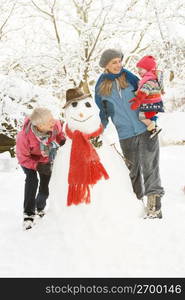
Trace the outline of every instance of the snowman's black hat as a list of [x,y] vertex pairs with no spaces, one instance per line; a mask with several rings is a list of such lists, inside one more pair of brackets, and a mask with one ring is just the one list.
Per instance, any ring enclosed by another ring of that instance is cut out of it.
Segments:
[[75,101],[79,101],[83,99],[87,98],[91,96],[91,94],[84,94],[82,90],[79,88],[71,88],[66,91],[66,102],[64,106],[62,107],[65,108],[73,102]]

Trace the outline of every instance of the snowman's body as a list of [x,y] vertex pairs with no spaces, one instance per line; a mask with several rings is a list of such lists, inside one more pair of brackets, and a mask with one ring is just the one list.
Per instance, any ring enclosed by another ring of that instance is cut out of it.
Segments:
[[[103,178],[91,187],[90,203],[81,203],[77,205],[73,205],[67,206],[68,184],[68,177],[70,162],[72,140],[68,136],[65,145],[59,149],[54,163],[52,175],[50,183],[50,196],[49,200],[50,211],[56,218],[58,224],[63,233],[67,235],[69,243],[73,240],[80,236],[80,238],[87,241],[87,236],[92,235],[101,237],[106,235],[105,230],[109,235],[112,231],[113,236],[119,228],[123,228],[126,221],[130,223],[132,218],[138,216],[138,207],[136,198],[133,192],[129,176],[129,172],[122,157],[116,152],[114,148],[107,143],[103,133],[101,137],[103,143],[99,148],[95,148],[102,164],[110,177],[106,180]],[[66,122],[68,127],[73,131],[78,130],[87,134],[94,132],[101,126],[98,109],[91,99],[87,98],[73,103],[66,108]]]

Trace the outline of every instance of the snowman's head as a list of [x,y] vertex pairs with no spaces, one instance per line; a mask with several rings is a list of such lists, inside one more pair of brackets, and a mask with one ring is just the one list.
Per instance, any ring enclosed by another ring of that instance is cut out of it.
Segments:
[[66,105],[65,106],[65,117],[69,128],[73,131],[78,130],[80,131],[88,134],[93,132],[97,130],[100,126],[101,122],[99,115],[99,110],[92,98],[88,95],[83,94],[79,99],[78,97],[68,100]]

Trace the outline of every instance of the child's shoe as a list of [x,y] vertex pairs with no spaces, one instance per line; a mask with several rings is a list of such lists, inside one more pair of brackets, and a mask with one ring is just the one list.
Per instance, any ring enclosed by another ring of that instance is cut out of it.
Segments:
[[157,135],[161,132],[162,128],[159,128],[157,125],[151,132],[150,139],[151,139]]

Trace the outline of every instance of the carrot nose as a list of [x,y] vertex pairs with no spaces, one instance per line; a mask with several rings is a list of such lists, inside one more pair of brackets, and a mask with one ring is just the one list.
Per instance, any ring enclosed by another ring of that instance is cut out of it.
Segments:
[[84,117],[83,113],[79,113],[79,115],[82,119]]

